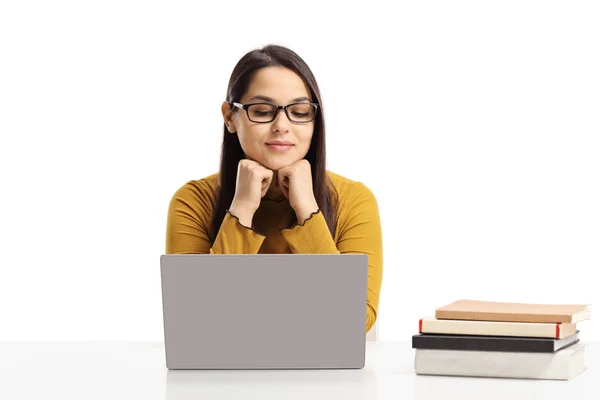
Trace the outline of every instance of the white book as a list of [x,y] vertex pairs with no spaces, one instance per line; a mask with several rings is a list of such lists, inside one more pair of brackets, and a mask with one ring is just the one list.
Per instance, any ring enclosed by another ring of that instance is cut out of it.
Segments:
[[586,346],[582,341],[553,353],[506,352],[416,349],[414,364],[416,375],[435,375],[504,378],[541,379],[560,380],[569,380],[583,372],[587,369],[585,362],[585,350]]

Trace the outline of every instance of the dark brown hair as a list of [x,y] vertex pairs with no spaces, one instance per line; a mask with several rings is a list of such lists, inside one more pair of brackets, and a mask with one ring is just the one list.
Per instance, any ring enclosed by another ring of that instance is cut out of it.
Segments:
[[[310,163],[315,198],[333,237],[335,229],[335,213],[337,205],[337,194],[326,173],[326,149],[324,111],[320,93],[315,77],[308,66],[300,56],[286,47],[275,45],[268,45],[260,49],[256,49],[249,52],[240,59],[232,72],[229,82],[226,95],[226,101],[230,103],[239,102],[247,90],[256,71],[262,68],[273,66],[281,66],[289,69],[299,75],[309,87],[313,101],[319,105],[314,124],[314,130],[309,150],[304,158]],[[245,156],[237,135],[229,132],[224,124],[219,176],[217,189],[216,206],[213,213],[211,238],[214,242],[227,211],[232,203],[235,193],[238,164]],[[236,108],[231,109],[236,112]]]

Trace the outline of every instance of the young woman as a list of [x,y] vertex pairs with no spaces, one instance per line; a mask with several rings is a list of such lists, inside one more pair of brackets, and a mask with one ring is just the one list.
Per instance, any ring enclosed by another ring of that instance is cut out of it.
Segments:
[[198,180],[189,181],[177,190],[169,205],[167,221],[166,254],[187,253],[224,254],[291,253],[332,254],[362,253],[368,255],[367,333],[376,321],[382,277],[382,241],[378,205],[373,193],[363,184],[326,170],[325,125],[323,107],[317,82],[307,64],[293,51],[282,46],[271,45],[246,53],[239,61],[230,76],[226,99],[221,108],[224,120],[223,139],[219,172]]

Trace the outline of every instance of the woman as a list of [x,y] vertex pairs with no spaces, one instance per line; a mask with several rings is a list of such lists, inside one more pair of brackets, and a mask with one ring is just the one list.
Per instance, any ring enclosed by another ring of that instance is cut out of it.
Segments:
[[378,205],[372,192],[363,184],[326,170],[325,131],[323,107],[315,78],[306,63],[294,52],[282,46],[271,45],[247,53],[234,68],[229,82],[226,100],[221,107],[224,120],[223,140],[219,172],[199,180],[191,180],[177,190],[170,202],[167,221],[166,254],[185,253],[228,254],[287,253],[337,254],[362,253],[368,254],[367,333],[376,322],[382,276],[382,242]]

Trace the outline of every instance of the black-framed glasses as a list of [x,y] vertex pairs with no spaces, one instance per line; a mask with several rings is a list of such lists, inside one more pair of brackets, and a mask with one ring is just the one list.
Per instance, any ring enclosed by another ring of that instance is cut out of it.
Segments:
[[307,123],[313,121],[317,112],[318,104],[314,103],[294,103],[284,106],[280,106],[270,103],[261,103],[241,104],[233,101],[232,105],[246,111],[248,118],[251,122],[260,123],[268,123],[274,121],[279,110],[283,109],[291,122],[298,123]]

